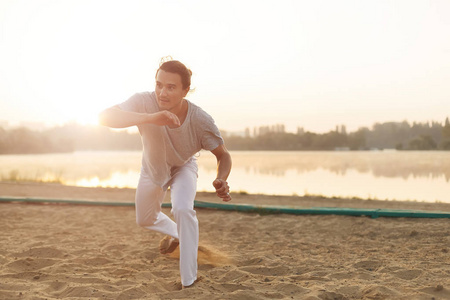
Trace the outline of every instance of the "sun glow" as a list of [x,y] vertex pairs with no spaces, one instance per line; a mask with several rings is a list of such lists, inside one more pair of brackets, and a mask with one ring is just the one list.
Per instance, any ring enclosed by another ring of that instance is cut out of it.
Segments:
[[10,122],[40,122],[61,124],[73,121],[83,124],[96,124],[98,113],[108,107],[126,100],[135,93],[153,89],[155,72],[160,57],[170,55],[184,63],[194,71],[193,85],[198,90],[187,97],[212,115],[221,129],[232,130],[283,122],[289,130],[300,126],[308,130],[324,132],[344,123],[349,131],[378,122],[407,120],[421,122],[433,120],[443,122],[449,111],[450,39],[443,38],[450,32],[450,23],[446,22],[450,9],[450,2],[446,0],[424,1],[283,1],[245,1],[233,0],[222,2],[196,0],[188,1],[105,1],[2,0],[0,4],[0,117]]
[[75,122],[81,125],[99,125],[98,116],[99,115],[95,112],[86,113],[80,112],[76,117],[72,119]]

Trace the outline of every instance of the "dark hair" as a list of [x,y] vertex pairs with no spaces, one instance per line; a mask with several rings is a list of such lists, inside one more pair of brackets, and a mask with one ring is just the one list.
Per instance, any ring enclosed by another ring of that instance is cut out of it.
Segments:
[[159,68],[156,73],[155,77],[156,77],[160,69],[167,72],[179,74],[181,78],[182,84],[182,88],[185,89],[187,88],[190,89],[191,81],[192,71],[189,69],[182,63],[176,60],[172,60],[164,61],[164,57],[161,61]]

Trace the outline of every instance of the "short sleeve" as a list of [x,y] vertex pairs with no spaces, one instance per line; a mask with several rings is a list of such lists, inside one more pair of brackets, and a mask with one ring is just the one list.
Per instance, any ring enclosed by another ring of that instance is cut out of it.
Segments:
[[220,132],[215,123],[212,117],[206,114],[205,114],[202,121],[202,126],[201,147],[206,150],[211,151],[215,149],[221,145],[224,144],[223,138],[221,136]]
[[141,94],[140,93],[136,93],[127,100],[126,101],[119,104],[119,106],[122,110],[134,112],[138,112],[140,113],[145,112],[145,109],[144,100]]

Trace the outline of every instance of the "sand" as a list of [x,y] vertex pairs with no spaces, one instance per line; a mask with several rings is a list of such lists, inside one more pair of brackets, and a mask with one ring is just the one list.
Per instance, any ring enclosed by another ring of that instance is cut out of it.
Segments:
[[[324,215],[264,215],[201,209],[197,210],[200,226],[199,271],[200,280],[192,288],[181,290],[176,252],[170,255],[160,255],[158,249],[160,240],[163,236],[136,226],[133,207],[89,206],[42,204],[0,203],[0,299],[290,299],[450,299],[450,219],[377,218]],[[109,201],[133,201],[134,189],[78,188],[59,185],[27,183],[0,183],[0,196],[6,196]],[[234,203],[295,205],[304,207],[319,206],[378,208],[401,208],[450,211],[450,204],[444,204],[346,199],[334,199],[232,194]],[[198,193],[197,200],[219,202],[212,193]],[[170,209],[163,210],[170,215]]]

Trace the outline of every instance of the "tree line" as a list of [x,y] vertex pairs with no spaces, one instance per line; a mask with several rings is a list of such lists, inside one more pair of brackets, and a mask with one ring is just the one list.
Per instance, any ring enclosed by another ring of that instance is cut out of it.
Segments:
[[412,150],[450,150],[450,123],[448,117],[443,124],[437,122],[425,123],[415,123],[411,124],[406,121],[400,122],[393,122],[377,123],[373,125],[371,129],[363,127],[354,132],[348,133],[344,125],[336,126],[336,129],[322,134],[306,131],[302,128],[298,128],[296,133],[290,133],[285,131],[283,126],[279,125],[269,126],[262,126],[253,130],[253,135],[250,134],[251,130],[246,129],[244,135],[225,134],[225,138],[227,147],[234,150],[294,150],[303,151],[326,150],[360,150],[383,149]]
[[[278,124],[245,129],[244,134],[235,134],[222,131],[227,148],[231,150],[261,150],[304,151],[327,150],[359,150],[382,149],[413,150],[450,150],[450,123],[448,117],[443,124],[436,122],[427,123],[389,122],[373,124],[372,128],[363,127],[354,132],[348,133],[344,125],[336,126],[336,129],[322,134],[306,131],[302,128],[298,128],[296,133],[286,132],[284,125]],[[126,131],[119,131],[99,126],[84,126],[74,123],[41,131],[34,131],[24,127],[7,130],[0,127],[0,154],[25,154],[48,153],[69,152],[87,150],[141,150],[142,146],[139,134]]]
[[137,133],[130,133],[126,131],[119,131],[100,126],[85,126],[74,123],[64,125],[41,131],[35,131],[31,129],[23,127],[7,130],[0,128],[0,154],[29,154],[52,153],[58,153],[91,150],[137,150],[142,149],[140,137]]

